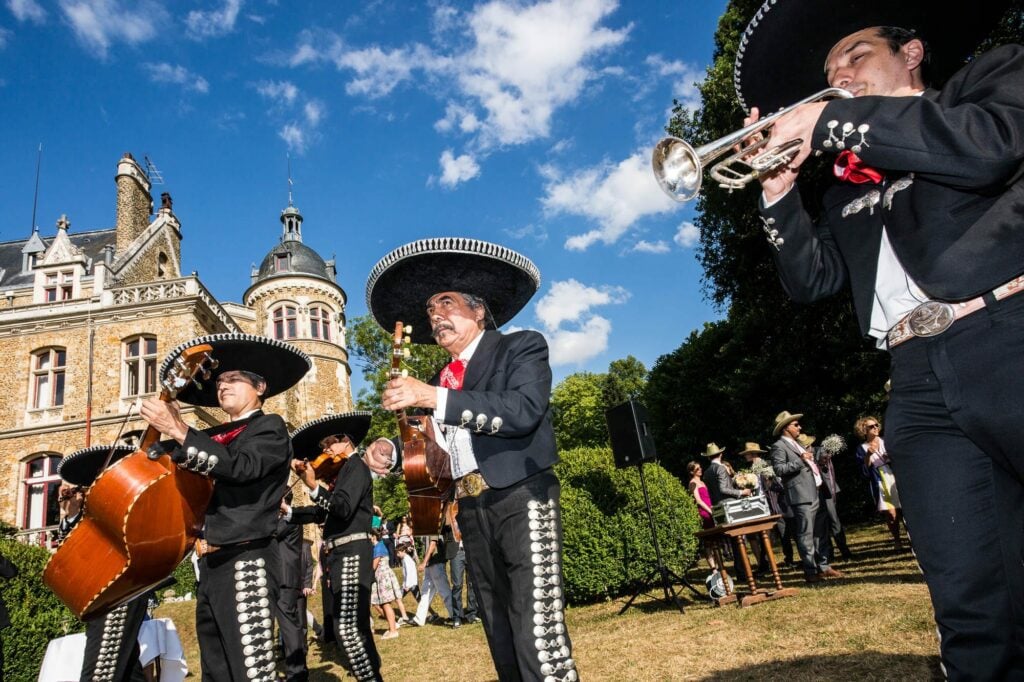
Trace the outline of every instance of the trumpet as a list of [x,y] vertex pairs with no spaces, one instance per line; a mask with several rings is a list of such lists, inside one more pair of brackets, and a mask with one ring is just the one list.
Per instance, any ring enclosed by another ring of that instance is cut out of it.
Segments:
[[[849,91],[840,88],[827,88],[761,119],[744,128],[697,148],[677,137],[665,137],[655,146],[652,156],[652,165],[655,176],[663,191],[678,202],[686,202],[697,196],[701,187],[704,168],[751,135],[766,130],[781,116],[803,104],[837,98],[850,98],[854,96]],[[797,138],[765,150],[768,140],[767,135],[759,141],[749,144],[710,168],[709,174],[721,187],[730,191],[742,188],[758,177],[771,172],[791,162],[804,140]]]

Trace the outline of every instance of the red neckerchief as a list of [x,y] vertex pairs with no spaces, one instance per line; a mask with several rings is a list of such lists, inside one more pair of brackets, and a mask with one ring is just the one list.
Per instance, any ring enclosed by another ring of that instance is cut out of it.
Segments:
[[864,184],[870,182],[878,185],[883,179],[883,173],[867,165],[855,154],[849,150],[843,150],[836,159],[833,170],[835,175],[838,179],[856,184]]
[[460,359],[454,359],[443,369],[440,375],[440,387],[456,390],[461,390],[465,372],[466,362]]

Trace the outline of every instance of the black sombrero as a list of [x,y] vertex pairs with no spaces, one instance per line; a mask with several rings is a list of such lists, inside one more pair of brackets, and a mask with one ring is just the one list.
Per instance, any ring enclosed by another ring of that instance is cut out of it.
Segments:
[[176,399],[189,404],[213,407],[218,406],[215,378],[226,371],[249,371],[262,376],[267,384],[263,399],[282,393],[297,383],[311,367],[311,361],[307,355],[290,344],[262,336],[232,332],[199,337],[180,345],[169,353],[160,370],[161,380],[166,380],[177,358],[187,350],[196,346],[207,344],[213,347],[212,357],[218,361],[218,366],[211,371],[211,375],[207,380],[200,377],[198,383],[191,383],[177,393]]
[[134,452],[135,448],[124,445],[95,445],[77,450],[67,455],[58,463],[57,472],[60,477],[71,484],[82,486],[90,486],[104,469],[109,454],[111,464]]
[[291,434],[293,453],[296,458],[306,460],[314,459],[321,451],[319,444],[326,436],[346,434],[356,447],[365,438],[371,424],[372,412],[368,411],[354,411],[333,415],[329,415],[309,422],[298,428]]
[[830,50],[841,39],[858,31],[875,26],[894,26],[916,31],[928,44],[931,55],[929,70],[933,81],[941,82],[959,68],[1004,14],[1010,0],[987,0],[965,8],[943,9],[935,3],[922,0],[765,0],[748,25],[740,40],[735,60],[734,83],[739,102],[746,112],[756,105],[764,115],[793,104],[828,87],[824,74],[824,64]]
[[470,238],[433,238],[416,241],[396,249],[380,260],[372,270],[367,282],[366,295],[367,306],[379,324],[390,332],[398,321],[413,326],[412,341],[419,343],[434,343],[425,309],[427,300],[438,292],[451,291],[473,294],[486,302],[496,327],[506,324],[522,309],[540,286],[540,272],[528,258],[503,246]]

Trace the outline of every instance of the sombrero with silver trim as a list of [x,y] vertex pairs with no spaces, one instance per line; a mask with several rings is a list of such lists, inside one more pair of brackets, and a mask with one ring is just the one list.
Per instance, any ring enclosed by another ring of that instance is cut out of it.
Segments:
[[411,338],[415,343],[434,343],[425,309],[427,300],[433,295],[447,291],[474,294],[486,302],[495,326],[499,327],[511,320],[527,303],[540,287],[540,272],[528,258],[503,246],[475,239],[446,237],[419,240],[396,249],[385,256],[373,268],[367,281],[366,296],[367,306],[379,324],[388,331],[392,331],[397,321],[413,327]]
[[[57,467],[57,473],[64,480],[75,485],[90,486],[104,469],[106,465],[112,464],[137,449],[126,445],[94,445],[74,451],[62,458]],[[109,455],[109,463],[106,461]]]
[[249,371],[262,376],[267,384],[263,397],[265,399],[283,392],[297,383],[311,367],[312,363],[307,355],[290,344],[271,338],[249,334],[231,332],[204,336],[183,343],[170,352],[160,368],[160,376],[162,381],[167,379],[176,359],[185,351],[195,346],[207,344],[213,347],[212,356],[219,363],[207,380],[201,377],[178,392],[176,399],[187,404],[214,407],[219,406],[215,381],[220,374],[229,371]]
[[306,460],[313,459],[322,452],[319,444],[325,437],[333,435],[347,435],[357,447],[365,437],[370,427],[373,412],[367,411],[355,411],[338,414],[325,416],[302,425],[291,434],[293,452],[296,458]]
[[825,60],[834,45],[848,35],[872,26],[893,26],[915,31],[928,45],[932,57],[926,72],[934,83],[941,83],[959,68],[1005,13],[1010,0],[994,0],[972,4],[969,9],[942,9],[936,3],[920,0],[766,0],[750,21],[740,40],[735,59],[734,82],[738,100],[745,111],[758,107],[762,116],[793,104],[828,87],[824,73]]

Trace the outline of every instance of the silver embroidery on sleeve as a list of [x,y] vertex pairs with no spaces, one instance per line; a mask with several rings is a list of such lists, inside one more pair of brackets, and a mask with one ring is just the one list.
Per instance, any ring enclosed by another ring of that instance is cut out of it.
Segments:
[[886,190],[883,200],[883,207],[887,210],[891,210],[894,195],[899,192],[910,187],[913,183],[913,173],[898,179]]
[[846,218],[866,208],[868,208],[871,215],[873,215],[874,209],[881,201],[881,194],[879,190],[871,190],[866,194],[859,197],[848,203],[842,210],[842,217]]

